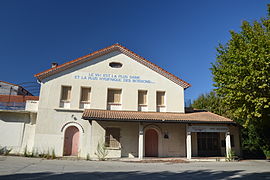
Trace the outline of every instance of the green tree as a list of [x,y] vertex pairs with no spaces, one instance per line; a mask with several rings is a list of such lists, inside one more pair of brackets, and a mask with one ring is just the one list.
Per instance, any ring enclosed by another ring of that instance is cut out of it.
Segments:
[[224,115],[225,113],[224,109],[222,107],[222,99],[219,97],[217,95],[214,91],[212,91],[209,93],[201,94],[197,99],[193,101],[192,106],[194,108],[209,111],[220,115]]
[[225,45],[220,44],[217,50],[217,55],[216,62],[212,66],[211,70],[212,70],[214,85],[216,88],[217,95],[220,96],[229,113],[239,123],[245,128],[243,135],[245,138],[243,143],[244,147],[250,150],[263,147],[265,149],[270,148],[270,77],[270,7],[268,4],[268,16],[252,23],[246,21],[242,22],[241,31],[238,33],[230,30],[231,38]]

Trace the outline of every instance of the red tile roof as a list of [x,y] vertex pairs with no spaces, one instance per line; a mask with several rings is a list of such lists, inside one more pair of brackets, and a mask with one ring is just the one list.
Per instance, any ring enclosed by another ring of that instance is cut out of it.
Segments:
[[90,61],[96,58],[114,51],[119,51],[130,57],[140,63],[157,72],[184,88],[187,88],[191,86],[190,84],[172,74],[158,66],[142,57],[123,46],[119,44],[115,44],[110,46],[94,52],[85,56],[76,59],[63,64],[39,73],[34,75],[40,80],[41,80],[52,75],[70,68],[88,61]]
[[158,122],[167,122],[200,123],[230,123],[234,124],[235,122],[232,120],[218,115],[210,112],[203,112],[181,113],[159,112],[149,112],[127,111],[122,111],[102,110],[90,109],[86,109],[83,114],[82,118],[86,120],[100,120],[119,121],[123,121],[127,122],[136,121]]
[[39,100],[39,96],[30,96],[14,95],[0,95],[0,102],[13,102],[22,103],[27,101],[25,100]]

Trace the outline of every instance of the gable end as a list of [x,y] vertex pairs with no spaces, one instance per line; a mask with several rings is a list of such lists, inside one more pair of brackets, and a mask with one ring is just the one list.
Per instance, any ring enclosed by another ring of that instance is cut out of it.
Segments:
[[153,63],[149,61],[135,53],[123,46],[119,44],[115,44],[113,45],[108,47],[94,52],[85,56],[79,58],[60,65],[37,74],[34,76],[39,80],[41,80],[52,75],[65,70],[83,63],[94,59],[114,51],[119,51],[124,54],[138,62],[146,66],[156,72],[160,74],[170,80],[179,85],[185,89],[191,86],[190,84],[172,74]]

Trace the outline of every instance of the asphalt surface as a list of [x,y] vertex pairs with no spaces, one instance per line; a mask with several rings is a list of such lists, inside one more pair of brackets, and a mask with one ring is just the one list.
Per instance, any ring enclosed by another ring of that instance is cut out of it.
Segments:
[[270,161],[262,160],[258,160],[234,162],[201,162],[179,163],[164,162],[158,163],[121,162],[119,161],[96,161],[74,160],[47,160],[36,158],[12,157],[0,156],[0,179],[18,179],[22,180],[37,179],[55,179],[59,180],[64,179],[80,179],[97,180],[102,179],[106,180],[117,179],[172,179],[209,179],[207,180],[216,179],[258,179],[263,180],[265,179],[270,180]]

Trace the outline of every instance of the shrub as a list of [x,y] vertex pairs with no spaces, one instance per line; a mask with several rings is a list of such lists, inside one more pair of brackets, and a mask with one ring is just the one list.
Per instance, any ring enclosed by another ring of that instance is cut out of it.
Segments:
[[97,152],[95,153],[98,157],[99,160],[104,161],[105,161],[108,154],[108,151],[105,145],[105,143],[101,143],[99,142],[97,146]]
[[88,161],[92,160],[90,158],[89,152],[86,157],[86,160]]
[[27,146],[25,146],[24,151],[24,157],[38,157],[38,151],[37,150],[33,148],[31,152],[28,151]]
[[33,148],[31,153],[30,153],[28,157],[38,157],[38,151],[37,150]]
[[9,154],[12,150],[12,148],[9,148],[5,146],[3,147],[0,146],[0,155],[5,155],[5,156]]
[[236,157],[235,152],[233,150],[229,149],[228,152],[229,150],[228,155],[226,158],[226,161],[235,161]]
[[39,153],[37,149],[33,149],[32,152],[29,152],[27,149],[27,145],[24,150],[24,156],[27,157],[36,157],[50,159],[56,159],[55,151],[56,150],[52,149],[51,154],[49,148],[46,152],[44,151],[41,153]]
[[270,160],[270,150],[266,149],[263,150],[265,156],[267,160]]
[[52,157],[52,159],[56,159],[55,150],[53,148],[52,153],[51,159]]
[[24,152],[24,156],[27,157],[28,157],[27,145],[26,147],[25,145]]
[[44,151],[41,153],[37,155],[41,158],[45,158],[48,159],[49,157],[48,151],[46,152]]
[[45,152],[45,157],[46,159],[50,159],[51,157],[49,149],[48,149],[46,154]]

